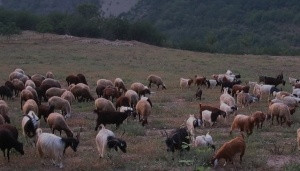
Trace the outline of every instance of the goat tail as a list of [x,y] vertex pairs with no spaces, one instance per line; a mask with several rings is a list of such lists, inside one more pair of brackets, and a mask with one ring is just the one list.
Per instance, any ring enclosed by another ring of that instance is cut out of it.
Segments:
[[42,133],[42,129],[40,128],[39,127],[36,131],[37,136],[39,137]]

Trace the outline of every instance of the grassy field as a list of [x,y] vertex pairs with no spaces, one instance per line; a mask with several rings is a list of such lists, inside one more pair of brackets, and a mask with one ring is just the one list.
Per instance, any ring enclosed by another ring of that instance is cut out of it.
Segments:
[[[113,80],[118,77],[122,78],[128,89],[133,82],[141,82],[148,86],[146,79],[150,74],[159,75],[167,86],[167,90],[157,90],[155,86],[150,89],[154,92],[150,97],[153,104],[152,112],[147,126],[143,127],[136,121],[130,121],[121,125],[120,129],[116,130],[114,124],[106,127],[112,130],[119,137],[125,128],[126,132],[122,138],[127,142],[127,153],[111,151],[111,158],[100,159],[96,148],[95,139],[97,133],[94,129],[96,116],[93,112],[94,102],[72,104],[72,118],[66,121],[75,132],[81,125],[83,129],[77,153],[68,148],[63,160],[64,170],[179,170],[214,170],[211,166],[207,166],[206,162],[210,159],[214,152],[209,149],[197,149],[193,147],[181,157],[176,153],[175,160],[171,160],[171,154],[166,151],[165,136],[162,132],[163,128],[170,130],[180,127],[191,114],[199,115],[199,105],[200,101],[195,98],[196,86],[192,85],[190,89],[179,89],[179,79],[201,75],[211,79],[213,74],[225,73],[228,68],[235,73],[241,73],[243,84],[249,81],[257,81],[259,75],[275,76],[282,71],[287,82],[289,76],[299,78],[300,58],[285,56],[267,56],[210,54],[155,47],[137,42],[108,41],[99,39],[92,39],[50,35],[46,34],[44,40],[41,35],[25,32],[19,36],[13,36],[10,43],[7,43],[4,37],[0,37],[0,66],[0,78],[3,85],[8,79],[8,75],[16,68],[22,68],[27,75],[44,74],[48,71],[52,71],[63,87],[67,87],[65,77],[70,74],[83,73],[86,77],[94,97],[96,98],[95,88],[97,80],[101,78]],[[297,110],[292,117],[293,124],[290,128],[286,125],[280,126],[276,123],[272,126],[269,122],[265,123],[263,129],[259,130],[255,129],[253,134],[246,139],[247,148],[242,164],[238,164],[238,156],[234,159],[235,165],[229,164],[223,168],[223,160],[215,170],[271,170],[300,170],[299,153],[296,147],[296,129],[300,127],[300,114]],[[58,170],[49,161],[49,165],[42,165],[35,148],[26,143],[21,131],[22,112],[20,108],[20,101],[18,97],[14,100],[6,100],[10,108],[9,115],[13,123],[19,130],[19,140],[24,143],[25,156],[22,156],[12,149],[10,164],[0,156],[0,170]],[[215,142],[217,149],[225,142],[232,139],[240,133],[236,130],[233,135],[229,135],[230,127],[233,116],[226,123],[221,117],[213,128],[197,128],[197,135],[206,134],[209,130]],[[208,103],[219,107],[220,87],[209,89],[202,87],[203,92],[202,103]],[[268,105],[266,99],[253,105],[251,109],[241,107],[237,113],[249,114],[259,110],[267,113]],[[41,126],[44,132],[50,132],[47,124],[41,119]],[[291,93],[291,86],[287,83],[282,89]]]

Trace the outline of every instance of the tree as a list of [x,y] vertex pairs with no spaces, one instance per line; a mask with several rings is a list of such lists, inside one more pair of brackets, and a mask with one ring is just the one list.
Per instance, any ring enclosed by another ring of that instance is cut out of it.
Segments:
[[76,10],[78,14],[87,19],[89,19],[100,16],[99,9],[97,6],[89,4],[81,4],[83,5],[79,5]]
[[9,43],[11,35],[16,34],[20,34],[21,32],[19,28],[18,28],[14,22],[10,22],[6,24],[4,24],[0,22],[0,34],[6,36],[7,38],[7,42]]
[[37,30],[38,32],[43,34],[43,40],[44,38],[44,33],[48,33],[52,32],[53,28],[53,27],[48,21],[44,19],[45,20],[42,20],[38,23],[37,28]]

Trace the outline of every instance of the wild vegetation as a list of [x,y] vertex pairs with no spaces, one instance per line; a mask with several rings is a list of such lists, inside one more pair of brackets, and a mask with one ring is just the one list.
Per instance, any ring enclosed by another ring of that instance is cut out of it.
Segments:
[[[19,35],[12,35],[10,44],[6,42],[5,37],[0,37],[1,57],[0,78],[3,84],[7,80],[10,72],[17,68],[22,68],[28,75],[39,74],[45,74],[49,71],[53,72],[55,78],[59,80],[63,88],[67,88],[66,75],[81,73],[85,75],[93,96],[97,97],[95,90],[97,80],[101,78],[113,80],[118,77],[122,78],[127,88],[134,82],[138,81],[147,85],[146,77],[151,74],[159,75],[168,89],[158,91],[154,85],[150,90],[154,92],[150,95],[153,105],[152,112],[148,120],[149,124],[144,127],[137,121],[129,120],[123,124],[116,130],[114,125],[106,125],[119,137],[126,131],[122,137],[127,143],[127,153],[110,151],[110,158],[99,159],[96,147],[95,138],[98,132],[94,131],[96,116],[93,112],[94,106],[93,102],[76,103],[72,104],[72,117],[65,121],[75,133],[82,125],[81,141],[75,154],[71,149],[67,149],[63,161],[65,170],[201,170],[215,170],[206,162],[211,159],[213,152],[209,147],[199,149],[192,147],[189,152],[184,152],[182,156],[175,152],[175,159],[171,161],[172,155],[166,151],[164,128],[168,132],[181,126],[191,113],[198,117],[200,101],[194,96],[197,88],[193,83],[190,89],[180,89],[179,82],[181,77],[186,78],[201,75],[211,79],[212,74],[225,73],[228,68],[235,73],[241,73],[243,85],[248,81],[258,81],[258,75],[264,75],[275,76],[282,71],[286,82],[289,75],[299,79],[299,57],[279,56],[232,55],[203,53],[165,48],[148,45],[134,41],[110,41],[101,39],[83,38],[49,34],[44,35],[26,31]],[[253,134],[246,138],[246,152],[241,165],[237,156],[234,160],[234,165],[229,163],[223,168],[224,161],[220,161],[220,165],[216,170],[299,170],[299,155],[296,144],[296,131],[300,124],[299,109],[292,117],[293,123],[291,127],[270,124],[269,120],[260,130],[254,129]],[[23,157],[13,150],[8,164],[2,155],[0,161],[0,167],[1,171],[12,170],[52,170],[56,168],[49,162],[45,165],[41,165],[36,148],[25,143],[25,139],[21,133],[21,121],[20,98],[12,100],[6,100],[9,106],[9,114],[12,124],[18,128],[20,135],[19,140],[25,144],[24,149],[25,153]],[[217,149],[225,142],[230,140],[240,134],[236,129],[230,136],[229,132],[233,115],[226,122],[221,117],[212,128],[196,128],[196,135],[204,135],[209,131],[215,143]],[[202,103],[209,103],[219,108],[220,87],[209,89],[203,86]],[[250,112],[248,108],[239,108],[238,113],[249,114],[259,110],[267,112],[268,104],[265,100],[252,104]],[[48,125],[41,119],[41,126],[44,132],[50,132]],[[288,84],[282,89],[290,92],[292,87]],[[66,136],[63,132],[61,136]]]

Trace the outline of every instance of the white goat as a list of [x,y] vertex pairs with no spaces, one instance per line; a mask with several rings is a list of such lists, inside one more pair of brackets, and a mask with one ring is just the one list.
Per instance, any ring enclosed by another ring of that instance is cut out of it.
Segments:
[[54,165],[63,168],[62,159],[66,149],[70,146],[75,153],[77,151],[77,147],[79,143],[80,137],[80,132],[77,133],[76,138],[71,137],[65,138],[60,137],[50,133],[42,133],[42,131],[39,127],[37,130],[38,138],[36,146],[40,157],[42,158],[41,162],[44,164],[43,159],[45,156],[50,157]]
[[205,146],[209,147],[209,146],[214,150],[215,150],[215,146],[213,142],[213,140],[210,134],[209,135],[209,131],[206,135],[201,135],[196,137],[194,145],[196,146],[194,147],[207,147]]
[[195,140],[195,127],[199,126],[197,127],[201,126],[201,120],[196,118],[194,115],[195,114],[190,114],[189,118],[187,119],[186,124],[187,129],[190,134],[190,136],[193,143]]

